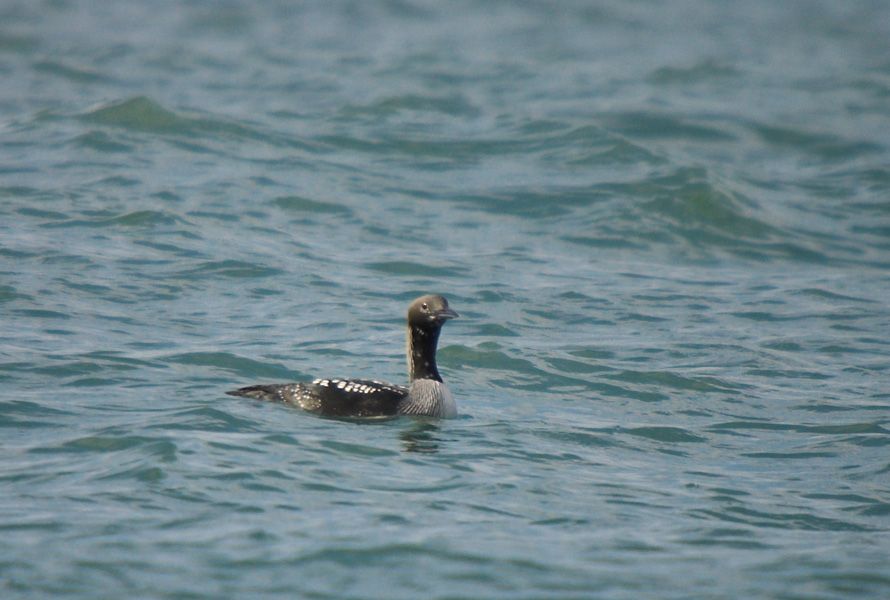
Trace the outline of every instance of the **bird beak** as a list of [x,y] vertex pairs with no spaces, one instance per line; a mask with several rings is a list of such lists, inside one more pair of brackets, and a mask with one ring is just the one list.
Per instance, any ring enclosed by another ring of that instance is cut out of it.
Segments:
[[450,319],[459,317],[459,314],[449,308],[446,308],[436,312],[434,316],[436,320],[440,321],[444,321]]

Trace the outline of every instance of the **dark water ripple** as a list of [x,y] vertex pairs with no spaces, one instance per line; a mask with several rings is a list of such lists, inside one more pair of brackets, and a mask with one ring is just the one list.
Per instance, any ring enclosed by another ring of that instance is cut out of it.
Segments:
[[[671,8],[623,3],[480,3],[469,0],[445,9],[434,3],[152,3],[3,3],[0,13],[0,442],[0,588],[2,597],[627,598],[884,598],[890,591],[886,570],[890,522],[888,270],[890,266],[888,24],[884,3],[671,3]],[[314,418],[281,406],[230,398],[222,393],[240,384],[348,375],[403,380],[401,314],[410,298],[441,290],[463,316],[444,332],[439,362],[462,410],[456,420],[355,422]]]

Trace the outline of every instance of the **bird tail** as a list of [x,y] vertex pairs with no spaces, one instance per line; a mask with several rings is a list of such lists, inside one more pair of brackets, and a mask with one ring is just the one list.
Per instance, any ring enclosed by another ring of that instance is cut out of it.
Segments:
[[225,392],[228,395],[245,397],[264,400],[277,401],[282,401],[279,391],[282,386],[279,384],[267,384],[263,385],[257,385],[249,386]]

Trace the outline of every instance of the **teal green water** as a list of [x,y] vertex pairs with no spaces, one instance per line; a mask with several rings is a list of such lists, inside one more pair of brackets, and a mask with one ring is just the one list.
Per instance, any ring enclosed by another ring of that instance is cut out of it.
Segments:
[[[890,13],[885,2],[424,2],[69,2],[3,2],[0,12],[0,596],[4,598],[887,598],[890,594]],[[444,293],[461,316],[443,331],[439,364],[462,413],[456,420],[361,423],[321,419],[284,406],[225,396],[223,391],[252,383],[349,376],[404,381],[402,314],[411,298],[426,292]]]

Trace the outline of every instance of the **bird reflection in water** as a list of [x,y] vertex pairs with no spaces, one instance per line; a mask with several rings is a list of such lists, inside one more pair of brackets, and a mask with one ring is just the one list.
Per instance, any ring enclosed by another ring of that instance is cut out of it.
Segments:
[[416,421],[408,428],[402,431],[399,435],[402,442],[403,450],[407,452],[428,453],[435,453],[439,451],[439,444],[442,440],[435,435],[440,431],[439,425],[433,422],[425,421]]

